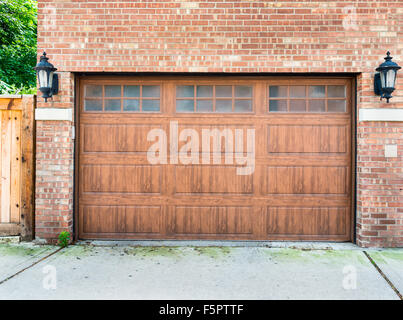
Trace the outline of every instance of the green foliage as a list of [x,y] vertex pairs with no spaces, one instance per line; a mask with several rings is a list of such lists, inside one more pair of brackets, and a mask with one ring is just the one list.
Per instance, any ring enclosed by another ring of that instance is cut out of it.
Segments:
[[15,85],[10,85],[0,80],[0,94],[36,94],[37,92],[37,88],[35,87],[24,87],[22,86],[18,87]]
[[[0,93],[24,93],[28,92],[32,93],[36,93],[36,74],[33,68],[36,64],[37,19],[37,3],[33,0],[0,0]],[[13,88],[18,91],[12,92]]]
[[63,248],[68,246],[68,243],[69,245],[71,235],[70,234],[68,231],[64,231],[60,233],[58,237],[58,245]]

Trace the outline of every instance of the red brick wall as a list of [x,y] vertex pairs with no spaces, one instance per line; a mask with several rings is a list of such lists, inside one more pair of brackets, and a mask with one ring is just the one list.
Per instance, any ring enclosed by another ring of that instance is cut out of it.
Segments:
[[[64,230],[73,231],[73,206],[74,156],[73,123],[69,121],[41,121],[36,121],[36,179],[35,196],[35,238],[39,241],[43,240],[55,242],[59,233]],[[37,107],[68,108],[74,108],[74,79],[73,74],[66,72],[59,73],[59,94],[53,97],[53,101],[47,103],[38,95],[38,99]]]
[[[364,246],[384,246],[393,247],[402,246],[403,242],[403,128],[403,122],[361,122],[357,132],[358,138],[358,144],[357,169],[358,173],[357,188],[357,206],[358,210],[357,229],[357,238],[359,243]],[[398,145],[398,157],[385,157],[385,151],[384,149],[386,144],[393,144]]]
[[72,224],[73,200],[71,196],[73,189],[73,141],[71,136],[72,128],[69,122],[61,121],[37,121],[36,154],[36,191],[36,227],[35,225],[36,238],[41,239],[54,239],[58,233],[64,230],[71,230]]
[[[403,81],[400,74],[397,89],[390,104],[383,103],[373,93],[373,70],[383,61],[386,51],[390,50],[395,60],[403,65],[403,6],[401,0],[376,1],[240,1],[214,0],[188,1],[182,0],[130,1],[38,0],[38,54],[45,49],[54,64],[64,77],[71,80],[71,72],[291,72],[295,73],[320,72],[356,72],[362,74],[358,77],[357,108],[403,108]],[[398,159],[381,158],[384,143],[397,143],[401,153],[402,139],[396,137],[401,131],[401,123],[387,123],[369,122],[358,123],[357,210],[357,239],[359,244],[365,246],[403,246],[402,233],[402,169]],[[73,108],[73,85],[62,83],[62,92],[47,107]],[[53,224],[53,229],[45,227],[48,220],[43,220],[41,208],[37,220],[37,236],[47,238],[56,234],[61,225]],[[63,205],[57,204],[48,212],[53,219],[61,216],[71,218],[71,207],[66,213]],[[37,208],[47,204],[44,200],[52,192],[41,188],[37,196]],[[56,190],[59,171],[55,169],[47,178],[54,177],[49,189]],[[59,197],[74,200],[70,186],[59,193]],[[39,145],[52,154],[53,150],[47,147],[54,141],[38,141]],[[38,155],[37,166],[44,165],[43,155]],[[66,144],[65,151],[73,153],[72,144]],[[43,178],[42,172],[37,170],[37,183]],[[38,137],[41,136],[42,125],[38,124]],[[369,183],[368,179],[374,179],[380,183]],[[59,129],[53,126],[55,138]],[[377,132],[382,124],[384,131]],[[375,172],[381,167],[385,172]],[[39,234],[38,229],[47,231]]]

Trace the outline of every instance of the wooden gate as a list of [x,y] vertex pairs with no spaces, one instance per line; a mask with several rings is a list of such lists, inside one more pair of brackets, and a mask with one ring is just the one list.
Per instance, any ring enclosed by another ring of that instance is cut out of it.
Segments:
[[33,115],[35,102],[35,97],[31,95],[0,95],[0,148],[1,152],[0,161],[0,236],[21,235],[23,239],[27,240],[32,239],[33,211],[33,177],[34,172],[33,167],[34,162],[33,151],[33,145],[34,119]]

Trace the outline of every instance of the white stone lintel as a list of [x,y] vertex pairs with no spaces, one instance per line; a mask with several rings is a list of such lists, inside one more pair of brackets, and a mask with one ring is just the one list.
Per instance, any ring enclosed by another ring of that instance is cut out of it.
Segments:
[[367,121],[403,121],[403,109],[380,108],[367,109],[364,108],[359,110],[359,120],[360,122]]
[[69,121],[73,121],[73,112],[71,108],[39,108],[35,109],[35,120],[50,120]]

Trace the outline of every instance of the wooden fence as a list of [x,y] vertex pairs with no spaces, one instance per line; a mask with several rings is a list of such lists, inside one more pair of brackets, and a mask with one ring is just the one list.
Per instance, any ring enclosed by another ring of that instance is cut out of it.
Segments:
[[0,236],[21,235],[23,239],[28,240],[32,239],[33,234],[34,188],[34,113],[36,98],[32,95],[0,95],[0,148],[1,152],[0,161]]

